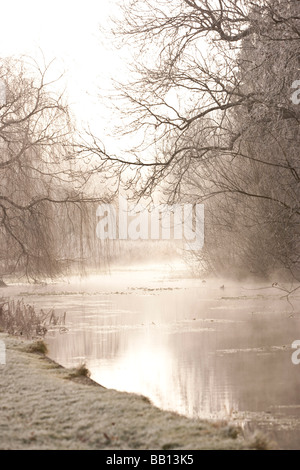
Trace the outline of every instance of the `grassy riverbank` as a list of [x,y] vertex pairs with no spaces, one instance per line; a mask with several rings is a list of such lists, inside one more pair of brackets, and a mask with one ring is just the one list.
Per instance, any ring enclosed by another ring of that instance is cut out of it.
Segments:
[[145,397],[105,389],[86,377],[74,378],[69,370],[63,368],[42,354],[29,352],[30,342],[11,337],[2,333],[0,339],[6,344],[6,365],[0,365],[0,449],[112,449],[240,449],[265,447],[264,439],[258,436],[254,436],[246,440],[242,434],[224,423],[215,424],[205,421],[191,420],[173,413],[162,411],[151,405]]

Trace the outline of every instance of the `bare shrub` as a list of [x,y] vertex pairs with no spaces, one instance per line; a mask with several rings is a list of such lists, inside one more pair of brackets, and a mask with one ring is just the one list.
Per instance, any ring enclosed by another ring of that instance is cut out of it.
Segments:
[[48,350],[46,343],[42,340],[38,340],[31,344],[30,345],[27,350],[32,353],[43,354],[43,355],[47,354]]
[[89,378],[91,374],[87,367],[85,363],[81,363],[83,364],[79,364],[75,369],[72,369],[72,371],[70,374],[70,378],[83,377],[87,377]]

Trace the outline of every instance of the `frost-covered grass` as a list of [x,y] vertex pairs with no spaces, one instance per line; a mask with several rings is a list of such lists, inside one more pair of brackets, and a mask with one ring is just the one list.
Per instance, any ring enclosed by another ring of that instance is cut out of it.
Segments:
[[[29,352],[27,341],[14,338],[2,333],[0,339],[6,343],[6,365],[0,365],[0,449],[113,449],[239,449],[256,447],[254,440],[245,441],[241,433],[234,430],[225,423],[214,424],[206,421],[192,420],[173,413],[162,411],[151,405],[145,397],[106,389],[96,384],[86,376],[70,379],[70,372],[56,364],[42,354]],[[258,447],[263,447],[261,438]]]

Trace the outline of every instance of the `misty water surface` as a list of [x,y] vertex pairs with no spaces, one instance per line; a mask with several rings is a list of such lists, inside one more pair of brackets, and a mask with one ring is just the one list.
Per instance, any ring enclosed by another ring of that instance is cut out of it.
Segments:
[[300,448],[300,366],[293,365],[291,343],[300,337],[299,298],[293,298],[294,311],[278,289],[245,282],[239,285],[221,280],[205,280],[193,278],[180,266],[167,264],[163,266],[148,266],[120,270],[101,275],[43,286],[26,287],[21,295],[36,306],[46,308],[54,307],[56,312],[67,311],[66,324],[67,330],[51,329],[46,338],[53,359],[67,367],[73,367],[83,362],[87,364],[93,379],[106,387],[146,395],[157,406],[193,417],[231,420],[243,426],[246,432],[257,427],[267,431],[283,448]]

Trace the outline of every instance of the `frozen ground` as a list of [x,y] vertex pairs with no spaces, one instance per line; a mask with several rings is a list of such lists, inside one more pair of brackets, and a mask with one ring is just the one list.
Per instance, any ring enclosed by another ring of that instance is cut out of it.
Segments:
[[0,338],[6,344],[6,365],[0,365],[0,449],[61,449],[65,450],[78,449],[141,449],[240,449],[266,447],[262,436],[244,437],[242,433],[224,423],[212,423],[200,420],[191,420],[173,413],[160,410],[152,405],[144,397],[103,388],[88,379],[70,379],[70,372],[42,355],[27,352],[28,342],[13,338],[1,333]]

